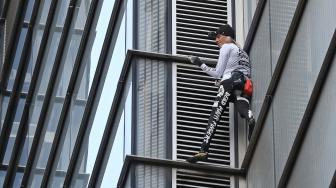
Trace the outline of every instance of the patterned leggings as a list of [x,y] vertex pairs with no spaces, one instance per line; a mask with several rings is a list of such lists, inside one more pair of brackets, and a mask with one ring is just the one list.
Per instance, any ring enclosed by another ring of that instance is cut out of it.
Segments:
[[248,120],[248,119],[253,117],[252,113],[250,109],[249,101],[248,97],[243,95],[242,92],[244,85],[245,81],[243,73],[238,72],[233,72],[231,78],[223,81],[220,83],[217,95],[213,105],[211,114],[209,119],[207,128],[204,135],[204,139],[201,148],[201,152],[208,152],[211,140],[214,135],[221,116],[223,112],[227,107],[230,101],[231,102],[235,103],[237,110],[242,117]]

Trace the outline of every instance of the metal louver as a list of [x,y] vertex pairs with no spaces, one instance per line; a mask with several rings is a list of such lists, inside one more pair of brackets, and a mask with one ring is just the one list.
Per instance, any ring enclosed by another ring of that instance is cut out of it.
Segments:
[[[188,157],[199,151],[210,114],[213,102],[217,93],[217,89],[214,85],[214,79],[208,76],[199,69],[199,68],[188,65],[177,64],[176,87],[176,97],[177,107],[176,111],[177,137],[177,147],[176,149],[177,159],[184,160]],[[215,136],[212,140],[208,162],[199,162],[205,164],[213,164],[226,166],[230,166],[230,141],[229,118],[228,109],[226,109],[217,128]],[[179,170],[177,173],[177,187],[226,187],[224,186],[230,187],[230,178],[221,176],[219,179],[210,175],[197,172]]]
[[[191,65],[181,64],[176,64],[176,71],[176,156],[177,160],[184,160],[199,151],[215,97],[217,93],[217,88],[214,84],[214,79],[204,73],[197,67]],[[194,55],[205,58],[218,59],[218,48],[214,41],[207,38],[208,32],[216,30],[221,25],[227,22],[227,0],[211,0],[207,1],[199,0],[176,0],[176,54],[183,55]],[[210,152],[208,162],[202,164],[213,164],[226,166],[230,166],[230,141],[229,118],[229,111],[226,109],[221,119],[210,147]],[[219,175],[211,175],[193,171],[177,170],[176,175],[176,187],[231,187],[230,177]]]
[[[214,79],[209,77],[198,68],[186,65],[177,65],[177,141],[177,157],[180,159],[184,159],[190,156],[199,150],[211,111],[212,105],[218,89],[213,85]],[[228,166],[230,165],[230,158],[229,117],[228,110],[226,110],[223,115],[217,128],[216,133],[212,141],[209,158],[209,163],[213,163]]]
[[227,0],[213,0],[209,1],[199,0],[176,0],[176,50],[177,54],[186,55],[196,55],[202,57],[217,59],[218,55],[218,48],[213,40],[207,39],[208,32],[216,30],[220,26],[227,22]]

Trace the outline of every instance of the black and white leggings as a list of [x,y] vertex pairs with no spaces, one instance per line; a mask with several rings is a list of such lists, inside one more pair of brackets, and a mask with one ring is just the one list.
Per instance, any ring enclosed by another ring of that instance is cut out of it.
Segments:
[[227,107],[230,102],[234,102],[236,106],[237,110],[242,117],[246,119],[252,118],[252,113],[250,109],[249,101],[248,97],[243,95],[242,93],[244,86],[245,80],[243,74],[239,72],[233,72],[230,79],[225,80],[220,83],[217,95],[213,105],[211,114],[209,119],[207,128],[205,133],[203,142],[201,146],[201,152],[208,152],[211,140],[215,133],[218,123],[223,112]]

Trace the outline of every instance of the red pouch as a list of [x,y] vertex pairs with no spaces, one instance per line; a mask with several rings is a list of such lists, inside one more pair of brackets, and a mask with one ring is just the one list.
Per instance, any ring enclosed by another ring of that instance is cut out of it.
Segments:
[[244,93],[249,96],[252,96],[253,90],[253,84],[251,80],[249,79],[247,79],[244,86]]

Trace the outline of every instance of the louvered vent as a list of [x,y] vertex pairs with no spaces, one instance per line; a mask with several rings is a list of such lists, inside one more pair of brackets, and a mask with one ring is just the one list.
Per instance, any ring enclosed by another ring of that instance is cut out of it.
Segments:
[[207,173],[206,175],[198,172],[192,171],[183,171],[181,170],[177,172],[177,187],[198,188],[203,187],[201,188],[207,187],[212,188],[216,187],[225,188],[229,188],[230,186],[230,178],[217,175],[214,174],[210,176]]
[[[208,76],[199,69],[199,68],[187,65],[177,65],[177,111],[177,159],[185,159],[200,150],[200,145],[202,142],[205,130],[211,111],[214,99],[217,93],[217,88],[214,84],[214,79]],[[229,117],[228,110],[226,110],[220,121],[210,147],[209,163],[228,166],[230,165],[230,158]]]
[[202,57],[217,59],[218,55],[218,48],[213,40],[206,39],[209,31],[214,31],[221,25],[227,22],[227,0],[206,0],[208,1],[200,0],[176,0],[176,50],[177,54],[190,55],[196,55]]
[[[182,64],[178,64],[176,71],[176,97],[177,141],[176,156],[178,160],[184,160],[188,157],[192,156],[195,152],[199,151],[215,97],[217,93],[217,88],[214,84],[214,79],[202,72],[200,68],[190,65]],[[176,0],[176,54],[185,55],[193,55],[217,60],[218,56],[218,48],[213,40],[207,39],[208,32],[216,30],[221,25],[227,23],[227,0],[210,0],[206,1],[202,0]],[[208,162],[202,164],[213,164],[226,166],[230,166],[230,147],[229,114],[228,109],[226,109],[221,119],[210,147],[210,153]],[[178,170],[176,176],[176,187],[230,187],[230,177],[221,176],[219,175],[215,176],[198,172]]]
[[[199,69],[199,68],[188,65],[183,65],[179,64],[177,67],[176,93],[177,109],[177,146],[176,151],[178,160],[184,160],[199,151],[210,114],[213,102],[217,93],[217,89],[214,85],[214,79],[208,76]],[[228,166],[230,165],[230,148],[229,119],[228,108],[224,113],[217,128],[216,133],[212,140],[208,162],[199,162],[205,164],[214,164]],[[230,187],[230,178],[223,176],[219,178],[211,175],[194,172],[183,171],[177,170],[177,187]]]

